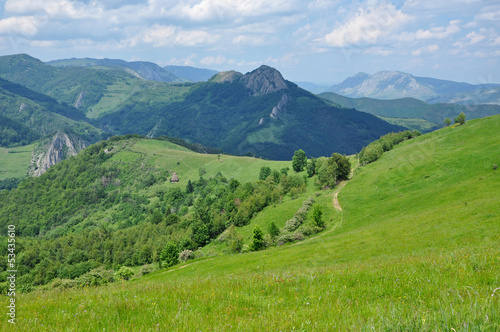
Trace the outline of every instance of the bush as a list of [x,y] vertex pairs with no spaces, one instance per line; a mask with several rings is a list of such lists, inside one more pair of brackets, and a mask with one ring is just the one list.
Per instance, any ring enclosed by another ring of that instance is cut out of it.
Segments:
[[172,242],[168,242],[161,254],[161,260],[164,261],[164,266],[169,267],[173,266],[179,263],[178,254],[179,254],[177,246],[173,243]]
[[264,245],[264,235],[262,229],[257,224],[253,230],[253,237],[251,250],[256,251],[263,249]]
[[129,280],[134,274],[132,268],[126,266],[122,266],[119,270],[119,271],[115,273],[115,277],[116,276],[120,279],[125,280]]
[[194,259],[195,257],[194,252],[191,250],[187,249],[179,253],[179,260],[183,262],[185,262],[190,259]]
[[153,269],[151,265],[144,265],[141,269],[140,273],[142,277],[143,276],[149,274],[153,271]]
[[[102,267],[94,269],[77,278],[76,281],[77,285],[82,287],[87,286],[96,286],[105,285],[109,283],[114,282],[114,274],[112,270],[106,270]],[[133,275],[132,269],[131,269]]]

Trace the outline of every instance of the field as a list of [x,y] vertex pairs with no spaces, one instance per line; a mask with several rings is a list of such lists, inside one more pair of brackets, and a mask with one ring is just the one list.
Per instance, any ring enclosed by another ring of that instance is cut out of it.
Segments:
[[0,180],[11,178],[24,178],[27,174],[28,170],[32,156],[32,152],[34,147],[34,144],[31,145],[13,148],[0,148]]
[[[252,253],[212,256],[128,281],[122,281],[102,287],[78,289],[41,289],[16,297],[17,325],[13,330],[3,318],[0,322],[1,330],[38,331],[94,331],[98,330],[173,331],[328,331],[367,331],[500,331],[500,196],[500,171],[493,166],[500,164],[500,116],[470,121],[456,128],[448,127],[399,144],[374,163],[359,168],[338,195],[342,211],[331,208],[333,190],[322,191],[316,200],[329,207],[325,214],[329,229],[308,240]],[[158,155],[155,163],[178,168],[179,174],[190,177],[203,164],[208,175],[218,170],[221,163],[216,155],[206,155],[184,162],[175,158],[186,151],[170,149],[168,154],[162,154],[162,141],[156,147],[135,145],[129,149]],[[260,224],[267,234],[266,225],[273,220],[281,220],[299,207],[301,202],[318,190],[309,184],[307,193],[277,206],[270,206],[260,212],[251,225]],[[267,161],[255,160],[247,168],[244,160],[221,155],[223,165],[232,163],[241,167],[232,176],[230,168],[221,172],[227,177],[238,176],[256,179],[259,169]],[[250,228],[240,230],[248,238]]]

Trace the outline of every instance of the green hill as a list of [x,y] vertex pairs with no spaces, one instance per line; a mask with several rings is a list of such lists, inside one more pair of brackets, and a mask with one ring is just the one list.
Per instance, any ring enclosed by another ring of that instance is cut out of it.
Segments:
[[9,147],[24,145],[29,144],[45,135],[51,134],[58,130],[69,130],[74,132],[88,141],[95,142],[102,139],[103,135],[102,131],[92,125],[83,112],[58,101],[48,96],[29,89],[24,86],[0,79],[0,129],[0,146]]
[[[500,262],[499,195],[500,174],[494,165],[500,165],[499,148],[500,116],[469,121],[463,126],[445,128],[399,144],[375,162],[358,169],[339,194],[341,212],[329,211],[328,231],[303,242],[246,254],[213,256],[129,281],[122,281],[104,287],[48,290],[40,290],[18,296],[17,300],[21,305],[17,318],[17,328],[21,330],[77,330],[84,325],[87,329],[144,330],[152,329],[187,330],[329,330],[498,330],[500,326]],[[274,209],[293,210],[283,204],[267,207],[259,213],[259,218],[275,218]],[[122,153],[122,159],[135,158],[134,146],[128,150],[115,154],[109,161]],[[332,191],[322,191],[317,200],[331,203]],[[157,158],[164,161],[169,154]],[[98,238],[105,234],[91,233]],[[79,327],[74,325],[77,316]],[[50,181],[50,174],[43,179]]]
[[500,112],[500,106],[491,104],[465,105],[445,103],[431,104],[412,98],[404,98],[388,100],[382,100],[370,98],[351,98],[339,95],[332,92],[327,92],[319,95],[321,97],[341,107],[350,108],[354,108],[359,111],[366,112],[377,116],[390,123],[395,124],[411,129],[416,129],[425,132],[431,131],[443,126],[443,122],[445,118],[453,119],[463,111],[468,119],[474,119],[499,114]]

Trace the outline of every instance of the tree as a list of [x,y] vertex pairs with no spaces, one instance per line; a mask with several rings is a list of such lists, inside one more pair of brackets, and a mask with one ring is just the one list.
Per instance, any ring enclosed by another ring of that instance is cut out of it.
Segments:
[[273,242],[278,235],[279,235],[280,231],[279,229],[274,222],[270,222],[272,223],[268,226],[268,231],[270,235],[273,240]]
[[189,179],[186,187],[186,193],[188,194],[193,192],[194,190],[194,188],[190,180]]
[[307,158],[305,153],[302,149],[298,149],[300,150],[295,151],[294,155],[292,159],[292,167],[295,172],[300,172],[304,170],[304,169],[307,165]]
[[331,157],[328,162],[332,165],[333,162],[337,164],[337,180],[348,180],[350,173],[351,169],[351,165],[347,156],[339,154],[340,153],[333,153]]
[[262,167],[261,167],[259,175],[259,180],[266,180],[268,176],[272,175],[271,174],[271,168],[269,167],[264,167],[266,166]]
[[264,242],[264,235],[262,229],[257,224],[253,230],[253,235],[252,250],[257,251],[263,248]]
[[161,260],[164,261],[164,265],[167,267],[170,267],[177,264],[179,262],[178,257],[179,252],[177,247],[174,243],[170,242],[168,242],[165,247],[161,254]]
[[315,158],[311,158],[308,163],[306,168],[307,172],[307,176],[310,177],[314,176],[315,175],[316,167],[316,160]]
[[315,205],[313,211],[313,220],[317,227],[324,228],[325,224],[325,223],[322,217],[322,206],[320,205]]
[[444,122],[446,126],[449,126],[451,123],[451,119],[449,118],[445,118]]
[[466,117],[464,113],[462,112],[454,119],[456,124],[462,125],[465,124]]

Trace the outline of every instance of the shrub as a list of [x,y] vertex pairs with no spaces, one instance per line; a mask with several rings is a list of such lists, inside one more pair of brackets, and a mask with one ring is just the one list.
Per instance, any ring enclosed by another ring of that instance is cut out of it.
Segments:
[[257,224],[253,230],[252,250],[255,251],[261,250],[264,246],[264,235],[262,229]]
[[160,257],[166,267],[170,267],[177,264],[179,262],[178,255],[178,250],[177,246],[173,243],[172,242],[168,242],[166,246],[163,250]]
[[[105,285],[111,282],[114,282],[114,274],[112,270],[106,270],[102,267],[100,267],[92,270],[77,278],[76,281],[77,284],[82,287],[87,286],[94,286]],[[133,275],[132,269],[131,269]]]
[[185,262],[190,259],[194,259],[195,258],[194,253],[192,250],[187,249],[179,253],[179,260],[183,262]]
[[141,269],[140,273],[142,277],[143,276],[149,274],[153,271],[153,269],[151,265],[144,265]]
[[115,277],[116,275],[119,279],[128,280],[134,275],[132,268],[126,266],[122,266],[119,270],[119,271],[115,273]]

